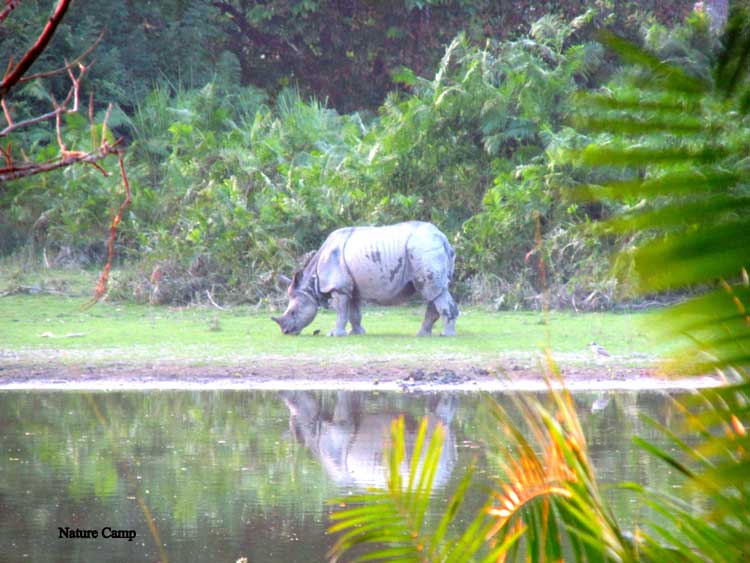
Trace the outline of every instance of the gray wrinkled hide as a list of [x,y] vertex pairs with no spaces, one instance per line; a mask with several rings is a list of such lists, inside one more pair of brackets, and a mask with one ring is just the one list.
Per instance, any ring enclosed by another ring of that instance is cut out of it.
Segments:
[[276,320],[285,333],[297,334],[315,317],[310,305],[314,299],[316,306],[323,298],[331,296],[337,313],[337,325],[329,334],[335,336],[345,336],[347,321],[351,324],[351,334],[364,334],[361,324],[361,302],[365,300],[385,305],[402,303],[415,294],[419,294],[427,303],[426,317],[418,334],[422,336],[430,335],[435,321],[442,316],[444,321],[443,335],[455,335],[455,320],[460,313],[448,289],[454,267],[455,253],[444,234],[431,223],[412,221],[389,226],[375,227],[350,227],[339,229],[330,234],[319,250],[309,261],[302,272],[297,274],[289,289],[290,303],[284,315]]

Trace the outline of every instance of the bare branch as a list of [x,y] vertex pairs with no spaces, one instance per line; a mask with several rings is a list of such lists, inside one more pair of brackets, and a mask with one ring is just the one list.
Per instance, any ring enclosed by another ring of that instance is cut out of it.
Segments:
[[[11,124],[4,129],[0,131],[0,137],[6,136],[13,131],[37,123],[54,118],[57,113],[57,109],[49,112],[17,123],[11,122]],[[6,119],[10,116],[6,115]]]
[[8,73],[4,77],[0,86],[0,98],[5,98],[11,90],[25,74],[35,61],[42,53],[51,39],[68,8],[71,0],[59,0],[58,4],[44,29],[36,41],[24,55],[16,66]]
[[0,23],[2,23],[10,14],[21,2],[21,0],[6,0],[6,5],[0,13]]
[[106,112],[102,125],[102,143],[106,142],[108,122],[110,117],[113,106],[112,103],[110,103]]
[[95,49],[102,40],[106,32],[102,31],[95,41],[82,54],[75,58],[72,62],[68,63],[64,66],[54,70],[41,72],[22,77],[18,82],[19,84],[29,82],[36,79],[50,77],[68,71],[83,62]]
[[67,148],[62,139],[61,124],[61,116],[63,112],[61,108],[58,106],[55,112],[56,132],[56,136],[61,155],[67,153]]
[[0,152],[4,158],[8,167],[12,167],[12,158],[11,156],[12,152],[12,146],[10,142],[9,142],[6,148],[4,148],[0,146]]
[[94,96],[93,92],[90,92],[89,97],[88,115],[90,124],[90,132],[92,141],[92,145],[94,149],[98,146],[98,141],[95,121],[94,120]]
[[[122,142],[120,138],[113,145],[103,144],[98,150],[90,153],[74,151],[68,151],[63,155],[53,160],[41,163],[36,163],[26,162],[22,164],[9,166],[4,168],[0,168],[0,183],[51,171],[78,163],[94,163],[105,158],[110,154],[120,152],[115,148]],[[3,149],[6,161],[8,157]]]
[[[26,76],[27,72],[46,48],[69,7],[71,0],[58,0],[56,8],[38,38],[15,66],[11,57],[0,85],[0,103],[7,126],[0,131],[0,138],[18,129],[55,118],[56,137],[60,152],[56,158],[43,162],[33,162],[21,147],[20,152],[24,159],[20,164],[13,161],[11,142],[6,148],[0,147],[0,155],[5,161],[5,167],[0,168],[0,183],[31,176],[78,164],[88,164],[107,177],[107,171],[97,163],[112,154],[118,154],[120,172],[125,193],[125,197],[111,223],[108,247],[108,258],[91,299],[83,308],[88,308],[96,303],[105,295],[114,254],[114,245],[117,229],[124,213],[132,201],[131,191],[124,164],[124,150],[119,148],[122,138],[111,144],[107,141],[108,123],[113,106],[109,104],[102,125],[101,138],[97,134],[97,129],[94,119],[94,105],[93,92],[89,98],[88,112],[93,146],[91,152],[69,150],[64,141],[62,115],[79,112],[81,82],[89,67],[82,63],[103,39],[104,31],[84,52],[71,62],[65,61],[64,66],[50,71],[44,71]],[[7,96],[16,85],[67,72],[72,85],[61,104],[50,94],[53,110],[44,114],[19,121],[14,120],[6,100]],[[0,24],[22,0],[5,0],[6,7],[0,12]]]
[[[69,74],[73,84],[62,104],[58,104],[52,95],[54,109],[47,113],[18,122],[14,122],[7,107],[5,99],[2,100],[2,106],[5,117],[8,124],[4,129],[0,130],[0,138],[6,136],[15,130],[50,119],[55,118],[61,111],[65,113],[73,113],[78,112],[80,84],[81,80],[88,68],[79,64],[80,74],[76,77],[70,69]],[[69,109],[67,107],[72,98],[73,102],[73,107]]]
[[131,192],[124,165],[123,153],[118,150],[119,166],[125,194],[125,198],[121,204],[111,223],[110,230],[110,235],[108,243],[108,258],[100,277],[92,297],[81,309],[87,309],[94,305],[105,295],[108,283],[108,279],[112,264],[114,253],[114,242],[118,227],[125,211],[129,206],[132,200]]
[[[13,121],[5,99],[1,99],[0,103],[2,106],[3,111],[6,121],[7,122],[9,126],[13,126]],[[1,134],[0,132],[0,136],[3,136],[2,132]]]

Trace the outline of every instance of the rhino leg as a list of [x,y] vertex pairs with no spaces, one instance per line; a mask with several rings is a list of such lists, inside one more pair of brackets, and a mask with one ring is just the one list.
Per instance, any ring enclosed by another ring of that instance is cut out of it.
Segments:
[[433,302],[435,307],[442,317],[443,319],[444,327],[441,336],[455,336],[455,321],[459,314],[458,307],[446,288]]
[[353,297],[349,303],[349,321],[351,325],[350,335],[361,335],[365,334],[365,331],[361,324],[362,315],[361,310],[361,300]]
[[337,318],[335,327],[327,334],[330,336],[347,336],[346,325],[349,319],[350,304],[351,298],[347,295],[340,293],[333,293],[332,304],[337,313]]
[[416,336],[431,336],[433,327],[435,322],[440,318],[440,314],[434,303],[435,302],[429,302],[427,306],[424,319],[421,327]]

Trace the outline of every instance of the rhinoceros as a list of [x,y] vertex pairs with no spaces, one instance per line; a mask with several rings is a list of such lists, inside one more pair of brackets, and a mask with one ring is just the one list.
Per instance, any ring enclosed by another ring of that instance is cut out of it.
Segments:
[[455,336],[455,320],[460,312],[447,288],[454,272],[455,253],[444,234],[435,226],[427,222],[411,221],[388,226],[374,227],[367,226],[342,228],[332,232],[300,271],[295,272],[292,279],[282,278],[288,284],[289,305],[281,317],[272,317],[284,334],[298,334],[313,321],[321,302],[330,297],[337,314],[336,326],[330,331],[329,336],[345,336],[347,321],[351,324],[350,334],[365,334],[361,322],[361,304],[363,300],[385,305],[401,304],[417,292],[427,303],[426,313],[418,335],[429,336],[437,319],[443,317],[443,336]]

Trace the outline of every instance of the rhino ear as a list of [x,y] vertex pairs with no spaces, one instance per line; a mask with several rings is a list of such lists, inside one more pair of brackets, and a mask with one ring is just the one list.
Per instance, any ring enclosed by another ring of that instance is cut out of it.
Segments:
[[279,282],[287,286],[291,284],[293,282],[290,278],[285,275],[281,274],[279,274],[278,278]]

